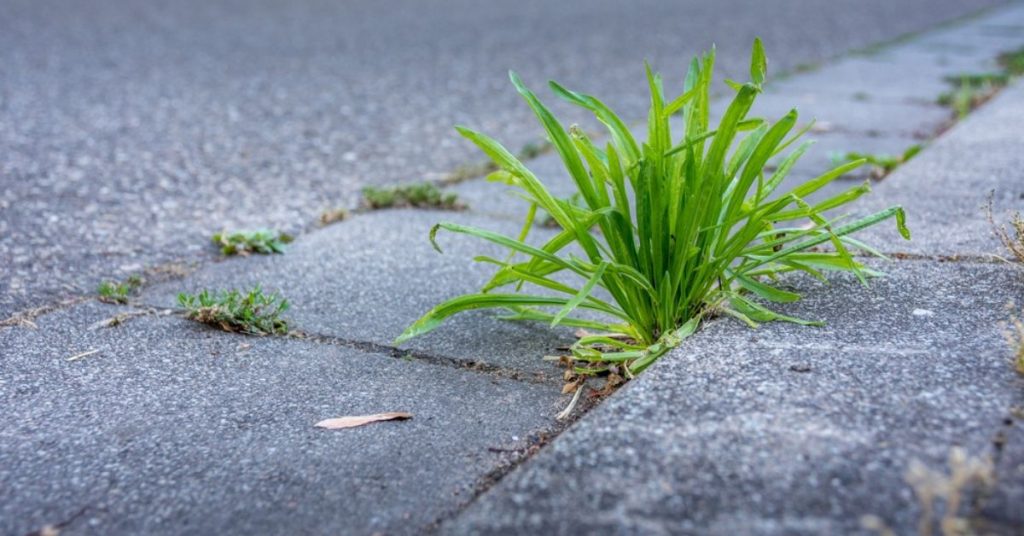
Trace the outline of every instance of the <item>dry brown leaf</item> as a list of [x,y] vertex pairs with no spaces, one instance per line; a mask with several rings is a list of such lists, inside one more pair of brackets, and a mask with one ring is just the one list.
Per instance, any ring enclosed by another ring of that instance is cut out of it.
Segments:
[[102,350],[98,349],[83,352],[72,356],[66,359],[68,361],[75,361],[85,357],[99,353]]
[[359,416],[348,416],[323,420],[315,424],[315,427],[330,429],[340,429],[356,427],[379,421],[412,419],[413,414],[405,412],[388,412],[378,414]]

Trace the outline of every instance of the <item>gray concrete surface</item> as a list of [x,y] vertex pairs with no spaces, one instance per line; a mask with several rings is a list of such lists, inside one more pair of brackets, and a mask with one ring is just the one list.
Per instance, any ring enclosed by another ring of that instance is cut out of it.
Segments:
[[[450,221],[516,236],[522,224],[465,213],[399,210],[374,212],[321,230],[292,245],[285,255],[232,260],[214,264],[181,282],[177,281],[149,288],[140,299],[145,303],[173,308],[178,292],[197,292],[203,289],[242,288],[261,285],[268,290],[278,291],[293,304],[288,316],[296,330],[348,340],[390,346],[406,327],[442,301],[461,294],[477,292],[493,275],[493,265],[473,262],[478,254],[502,259],[506,251],[478,238],[441,231],[436,238],[444,253],[435,252],[428,238],[430,228],[439,221]],[[538,357],[556,353],[556,348],[572,343],[571,329],[551,329],[535,323],[515,323],[499,320],[493,312],[459,315],[429,335],[412,340],[400,349],[457,359],[468,366],[477,363],[530,375],[559,376],[560,369]],[[554,232],[537,230],[535,245]]]
[[[69,533],[420,533],[448,520],[447,532],[509,532],[532,527],[650,533],[690,526],[715,531],[816,532],[855,529],[856,514],[873,513],[902,528],[913,518],[908,491],[896,481],[910,456],[938,464],[954,442],[984,453],[990,433],[1004,433],[995,463],[1005,478],[982,508],[996,530],[1018,521],[1023,458],[1010,405],[1023,403],[996,326],[1007,298],[1023,298],[1019,274],[993,262],[941,263],[903,260],[883,266],[894,275],[866,290],[843,278],[828,287],[799,278],[788,281],[808,296],[790,311],[831,322],[820,330],[777,324],[756,331],[717,321],[668,358],[458,517],[467,503],[559,429],[551,417],[567,403],[542,355],[570,339],[567,331],[499,322],[487,314],[465,315],[401,350],[389,345],[402,328],[441,299],[477,288],[488,274],[470,258],[495,251],[478,240],[442,233],[443,256],[430,249],[426,231],[437,220],[455,220],[514,234],[521,211],[490,200],[481,180],[457,187],[482,201],[466,213],[399,210],[368,214],[301,236],[285,255],[212,262],[180,281],[147,288],[139,303],[170,306],[177,291],[262,285],[292,299],[289,319],[311,339],[256,339],[224,334],[168,316],[141,317],[115,329],[89,329],[97,320],[132,309],[84,303],[38,317],[37,326],[0,329],[0,533],[22,534],[50,523]],[[558,4],[530,37],[519,30],[537,5],[466,7],[446,16],[429,4],[410,4],[406,10],[373,6],[172,5],[145,10],[104,3],[83,14],[69,3],[60,10],[20,3],[0,40],[19,45],[0,66],[0,97],[0,112],[19,121],[0,124],[1,174],[0,259],[12,258],[3,305],[38,303],[110,270],[125,272],[180,254],[202,259],[209,222],[302,227],[324,206],[347,201],[357,185],[439,174],[476,153],[446,133],[452,120],[467,121],[516,145],[537,131],[505,83],[501,62],[522,63],[528,79],[551,76],[581,87],[606,87],[608,99],[638,117],[645,106],[631,69],[594,68],[609,57],[628,60],[635,47],[615,47],[594,32],[564,32],[569,23],[602,27],[610,15],[637,32],[636,47],[669,69],[677,51],[729,26],[721,51],[725,74],[738,76],[751,30],[780,42],[775,70],[966,11],[953,3],[835,4],[822,25],[778,25],[820,15],[808,3],[778,5],[775,19],[751,9],[734,21],[713,15],[734,5],[661,7],[657,32],[601,3],[579,17],[577,4]],[[785,80],[819,111],[859,127],[818,132],[825,147],[897,152],[920,125],[933,130],[941,114],[926,98],[946,71],[987,63],[1024,21],[1024,10],[1017,6]],[[1020,106],[1016,88],[878,187],[884,202],[917,202],[914,211],[929,211],[917,177],[961,170],[972,187],[1010,189],[1021,182],[1007,127],[987,127]],[[800,80],[830,70],[852,91],[866,60],[881,63],[887,74],[912,61],[908,76],[867,100],[850,93],[825,106],[827,90]],[[413,411],[415,419],[337,433],[310,428],[319,418],[398,409]],[[961,211],[976,190],[951,186],[935,198]],[[889,226],[875,240],[887,249],[905,246]],[[947,161],[938,149],[999,156]],[[558,164],[549,156],[536,160],[538,170],[557,178]],[[886,485],[877,497],[861,495],[873,479]],[[1006,196],[998,210],[1020,208],[1020,201]],[[67,357],[93,348],[101,352],[68,362]],[[775,491],[786,491],[789,502],[771,501]]]
[[[124,310],[116,307],[86,304],[37,319],[38,328],[1,329],[0,434],[0,534],[20,536],[53,524],[68,534],[416,534],[459,509],[488,478],[555,427],[554,416],[564,403],[556,388],[309,341],[229,335],[173,317],[142,317],[116,328],[90,329],[91,324]],[[313,428],[323,418],[404,410],[415,414],[411,420],[336,431]],[[92,349],[101,351],[72,362],[67,358]]]
[[[828,322],[827,328],[807,328],[771,323],[755,331],[728,320],[715,321],[564,433],[545,450],[486,494],[444,530],[452,534],[872,534],[859,528],[861,515],[879,515],[900,534],[915,533],[919,510],[902,477],[911,458],[942,471],[951,446],[963,446],[973,455],[989,454],[992,440],[1013,405],[1021,402],[1024,379],[1011,372],[1010,355],[998,323],[1006,318],[1005,302],[1024,298],[1024,282],[1017,268],[957,263],[902,262],[886,267],[892,276],[864,289],[854,278],[843,278],[826,287],[803,277],[792,282],[807,298],[783,311]],[[1024,522],[1019,509],[1004,511],[996,534],[1010,534]],[[1019,473],[1007,473],[1007,483],[1020,489]]]
[[[898,180],[889,181],[861,205],[861,210],[868,211],[895,204],[903,205],[908,212],[908,222],[914,234],[913,241],[891,245],[892,251],[923,255],[970,255],[986,257],[1008,255],[993,233],[986,209],[991,196],[993,204],[993,216],[999,224],[1008,224],[1013,213],[1024,208],[1024,155],[1021,150],[1020,124],[1024,121],[1024,86],[1018,84],[1005,90],[988,105],[977,111],[956,127],[956,134],[942,137],[928,151],[928,158],[914,159],[899,170]],[[867,231],[866,237],[879,236],[885,229]]]
[[640,65],[646,57],[666,73],[681,73],[690,56],[716,42],[723,74],[742,74],[751,37],[758,34],[767,42],[776,73],[1003,3],[997,0],[842,1],[825,4],[811,0],[699,2],[511,2],[482,4],[465,0],[387,3],[238,1],[153,3],[8,0],[0,17],[0,263],[0,317],[71,294],[91,292],[101,278],[120,276],[151,264],[211,254],[206,237],[222,228],[273,226],[296,230],[313,221],[324,208],[350,203],[361,185],[440,177],[477,154],[451,131],[454,123],[472,124],[517,147],[539,135],[529,114],[507,82],[506,69],[515,68],[535,86],[552,77],[576,88],[597,89],[629,118],[645,114]]

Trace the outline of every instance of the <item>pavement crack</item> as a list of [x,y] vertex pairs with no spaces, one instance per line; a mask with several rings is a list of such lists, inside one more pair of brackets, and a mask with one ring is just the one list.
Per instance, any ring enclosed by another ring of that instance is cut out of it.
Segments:
[[0,328],[20,326],[35,329],[39,328],[34,322],[38,317],[88,301],[93,298],[85,296],[77,296],[52,303],[27,309],[13,313],[10,317],[0,321]]
[[92,505],[85,505],[76,512],[63,520],[56,523],[48,524],[37,530],[27,533],[26,536],[56,536],[64,529],[86,513]]
[[354,349],[369,353],[375,353],[398,359],[415,360],[437,365],[480,373],[497,378],[514,380],[532,384],[547,385],[560,385],[560,380],[554,376],[547,376],[542,373],[532,373],[513,368],[505,367],[474,360],[461,359],[444,355],[412,350],[401,349],[393,346],[372,342],[294,330],[289,333],[288,337]]
[[[885,256],[893,260],[926,261],[932,261],[948,263],[967,263],[990,264],[1002,264],[1000,263],[1014,264],[1006,259],[994,254],[985,255],[969,254],[939,255],[934,255],[903,252],[883,252]],[[874,257],[874,255],[866,254],[858,254],[855,256],[866,257]]]
[[[294,328],[285,335],[270,335],[350,348],[368,353],[375,353],[398,359],[409,359],[488,375],[496,378],[509,379],[532,384],[545,385],[561,385],[559,378],[553,375],[549,376],[539,372],[533,373],[474,360],[463,359],[420,351],[402,349],[392,346],[373,342],[308,332]],[[169,316],[183,313],[180,309],[135,304],[131,304],[132,311],[122,313],[95,323],[89,329],[95,329],[118,326],[132,319],[147,316]]]
[[573,411],[570,417],[564,420],[555,420],[554,425],[531,433],[527,445],[512,447],[488,447],[487,452],[501,457],[498,464],[491,470],[478,479],[471,492],[471,496],[452,511],[438,518],[425,528],[425,533],[436,534],[443,524],[459,516],[505,477],[528,460],[532,458],[591,410],[601,404],[606,396],[595,397],[587,396]]

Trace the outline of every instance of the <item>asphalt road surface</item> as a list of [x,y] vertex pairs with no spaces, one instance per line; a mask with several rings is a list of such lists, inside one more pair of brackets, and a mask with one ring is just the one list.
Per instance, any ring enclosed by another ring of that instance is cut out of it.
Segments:
[[352,204],[360,186],[435,178],[479,156],[450,127],[461,122],[495,135],[514,149],[539,136],[534,121],[509,84],[506,73],[512,67],[538,90],[549,77],[598,95],[631,118],[643,118],[646,102],[641,60],[648,59],[678,88],[688,58],[716,42],[721,72],[742,78],[750,41],[757,34],[765,40],[774,73],[912,32],[1001,3],[994,0],[784,0],[780,1],[534,0],[491,2],[464,0],[292,1],[288,2],[183,0],[173,2],[0,0],[0,320],[15,311],[52,302],[63,296],[91,292],[99,280],[168,261],[211,259],[210,233],[226,227],[304,228],[329,206]]

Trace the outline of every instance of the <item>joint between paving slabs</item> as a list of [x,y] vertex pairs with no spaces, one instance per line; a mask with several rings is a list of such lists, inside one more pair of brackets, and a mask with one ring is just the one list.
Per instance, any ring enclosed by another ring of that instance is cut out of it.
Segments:
[[[89,301],[95,301],[103,303],[110,303],[94,295],[81,293],[67,298],[14,312],[5,319],[0,320],[0,329],[19,326],[37,329],[34,319]],[[181,260],[175,260],[148,267],[139,272],[129,274],[129,277],[140,277],[140,282],[134,291],[141,290],[153,284],[182,279],[198,268],[198,263]],[[134,306],[132,302],[124,304],[115,304]],[[79,287],[78,292],[85,292]]]
[[[890,261],[931,261],[943,263],[986,264],[1008,264],[1012,266],[1019,264],[996,254],[981,255],[975,254],[926,254],[903,252],[896,252],[882,252]],[[858,252],[853,255],[856,257],[868,257],[873,258],[876,256],[863,252]]]
[[425,527],[424,532],[430,534],[437,533],[444,523],[457,518],[480,498],[505,477],[548,445],[572,425],[600,403],[600,399],[588,401],[580,404],[573,410],[569,417],[563,420],[556,420],[553,426],[532,433],[538,438],[529,445],[521,448],[506,449],[502,448],[487,448],[490,453],[504,454],[505,458],[496,467],[477,479],[470,496],[466,501],[458,505],[454,510],[439,517],[433,522]]
[[78,296],[51,303],[16,311],[7,318],[0,321],[0,329],[21,326],[21,327],[38,328],[34,320],[39,317],[68,308],[74,305],[95,299],[87,296]]
[[[375,353],[398,359],[411,359],[431,364],[475,372],[497,378],[508,379],[532,384],[555,385],[561,384],[558,380],[546,377],[540,373],[531,373],[516,369],[491,364],[413,350],[406,350],[388,345],[308,332],[293,328],[285,335],[266,335],[271,337],[276,336],[308,341],[315,343],[346,347],[366,353]],[[184,309],[160,307],[136,303],[128,303],[121,306],[132,310],[117,314],[92,324],[89,329],[112,328],[122,325],[135,318],[147,316],[161,316],[183,315]],[[240,334],[224,331],[225,334]]]
[[[494,171],[498,170],[498,166],[490,160],[465,163],[456,166],[439,179],[426,180],[422,182],[441,188],[452,186],[471,180],[482,178]],[[316,222],[305,225],[300,229],[299,234],[306,234],[329,225],[345,221],[357,215],[382,209],[358,205],[354,207],[330,209],[322,213]],[[536,139],[524,144],[522,148],[516,153],[516,157],[523,162],[531,161],[552,151],[554,147],[547,139]],[[444,208],[439,210],[461,210],[467,207],[457,208]],[[398,208],[424,209],[424,207],[391,207]]]
[[550,385],[560,385],[561,381],[556,378],[549,378],[540,373],[531,373],[520,370],[487,363],[456,358],[443,355],[413,350],[407,350],[388,345],[328,335],[310,333],[299,330],[294,330],[287,336],[322,344],[341,346],[358,350],[363,352],[379,354],[398,359],[405,359],[421,361],[426,363],[479,373],[497,378],[513,380],[531,384]]

